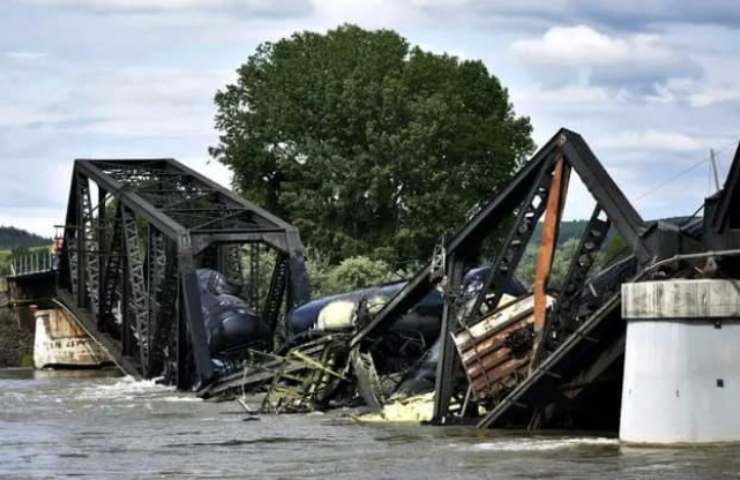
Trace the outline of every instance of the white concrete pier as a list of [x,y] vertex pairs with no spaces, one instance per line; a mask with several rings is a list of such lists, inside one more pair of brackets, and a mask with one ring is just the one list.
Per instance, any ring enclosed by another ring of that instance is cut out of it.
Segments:
[[620,428],[620,439],[626,442],[659,444],[684,443],[740,442],[740,309],[740,280],[702,279],[698,280],[672,280],[626,284],[622,286],[622,316],[627,322],[627,331]]
[[34,347],[34,366],[38,369],[48,367],[95,367],[110,363],[109,357],[95,341],[87,335],[63,309],[50,309],[35,311],[36,325]]

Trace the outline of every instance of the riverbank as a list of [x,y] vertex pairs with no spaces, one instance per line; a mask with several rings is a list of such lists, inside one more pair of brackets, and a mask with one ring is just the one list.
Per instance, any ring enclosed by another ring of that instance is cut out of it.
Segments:
[[33,367],[33,348],[34,336],[32,332],[22,327],[18,319],[16,312],[8,308],[0,308],[0,368],[13,367]]

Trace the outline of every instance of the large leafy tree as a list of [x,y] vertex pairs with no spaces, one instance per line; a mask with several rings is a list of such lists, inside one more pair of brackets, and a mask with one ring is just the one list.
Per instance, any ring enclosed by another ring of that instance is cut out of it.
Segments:
[[302,32],[273,43],[263,43],[238,71],[238,80],[216,94],[216,128],[221,132],[219,144],[211,149],[211,155],[234,171],[236,185],[244,195],[297,225],[305,241],[333,262],[362,253],[395,264],[401,261],[426,259],[442,233],[463,222],[465,212],[504,184],[523,157],[533,149],[529,119],[515,116],[507,91],[480,61],[469,61],[412,48],[404,38],[390,30],[367,31],[351,24],[324,33]]

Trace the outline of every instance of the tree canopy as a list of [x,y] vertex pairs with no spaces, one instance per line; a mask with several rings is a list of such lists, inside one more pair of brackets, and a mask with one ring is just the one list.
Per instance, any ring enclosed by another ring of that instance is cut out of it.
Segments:
[[389,30],[367,31],[351,24],[325,33],[301,32],[275,42],[262,43],[238,70],[238,80],[216,93],[216,126],[220,133],[219,144],[209,149],[213,157],[233,170],[235,186],[247,197],[298,226],[305,243],[322,252],[334,264],[350,256],[364,255],[396,265],[400,260],[426,260],[442,233],[461,224],[466,211],[506,183],[523,158],[533,150],[529,118],[515,116],[507,91],[480,61],[465,60],[412,47],[401,35]]

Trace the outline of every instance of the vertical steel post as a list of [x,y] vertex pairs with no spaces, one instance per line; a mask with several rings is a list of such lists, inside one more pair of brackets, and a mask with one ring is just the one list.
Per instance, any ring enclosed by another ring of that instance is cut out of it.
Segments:
[[146,364],[142,363],[142,371],[147,377],[151,376],[151,351],[157,347],[152,344],[153,333],[151,328],[156,314],[153,314],[154,307],[154,303],[158,301],[153,285],[153,268],[154,264],[153,247],[153,228],[151,224],[147,222],[146,227],[146,251],[144,261],[145,293],[146,291],[146,319],[147,327],[145,331],[147,338],[143,340],[148,348],[148,355],[146,355]]
[[188,335],[185,314],[183,287],[183,282],[178,279],[177,284],[177,299],[175,303],[176,313],[175,322],[176,322],[175,335],[175,339],[176,385],[179,390],[188,390],[192,385],[192,380],[190,372],[188,349]]
[[86,271],[85,264],[86,260],[85,243],[83,225],[83,216],[82,201],[83,189],[82,182],[87,180],[78,176],[76,184],[75,200],[76,204],[76,218],[74,227],[76,232],[77,254],[77,303],[78,307],[84,308],[86,303]]
[[[120,304],[120,311],[122,319],[121,328],[122,351],[124,355],[133,355],[133,334],[130,323],[129,300],[128,257],[126,253],[125,242],[125,236],[121,234],[119,250],[121,257],[120,282],[119,288],[121,293]],[[122,209],[119,209],[119,213],[122,217]]]
[[458,254],[453,254],[448,257],[447,276],[447,297],[444,304],[441,331],[441,350],[436,372],[434,406],[432,422],[436,424],[446,424],[449,414],[449,408],[454,391],[456,373],[459,367],[459,359],[456,353],[452,334],[457,326],[460,306],[457,300],[463,278],[464,263]]
[[[107,192],[98,185],[98,202],[97,206],[98,214],[97,224],[98,228],[98,250],[100,257],[98,263],[98,305],[97,320],[98,328],[104,330],[104,321],[103,306],[106,293],[105,289],[106,283],[106,267],[109,260],[109,256],[113,249],[113,246],[108,247],[106,231],[106,200]],[[105,255],[106,251],[109,255]]]
[[[181,287],[180,292],[183,307],[180,312],[180,317],[184,317],[184,324],[178,323],[181,330],[186,326],[190,339],[190,348],[197,372],[199,386],[206,386],[213,378],[214,373],[209,350],[202,311],[200,292],[192,250],[192,245],[189,233],[183,233],[178,242],[178,262]],[[178,355],[178,369],[185,360]]]

